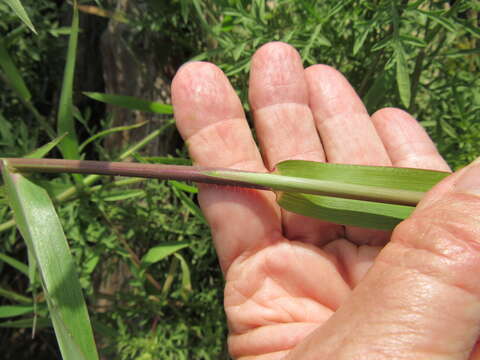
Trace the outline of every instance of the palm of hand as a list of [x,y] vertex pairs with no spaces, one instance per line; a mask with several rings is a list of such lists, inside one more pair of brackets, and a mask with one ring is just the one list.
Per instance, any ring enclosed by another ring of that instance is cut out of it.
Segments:
[[[197,164],[260,171],[270,171],[280,160],[295,159],[376,165],[391,165],[448,170],[447,166],[422,128],[407,114],[397,109],[382,109],[370,117],[355,92],[341,74],[322,64],[304,70],[296,50],[282,43],[271,43],[261,48],[253,57],[249,95],[262,156],[255,145],[240,103],[234,91],[219,69],[208,63],[191,63],[180,70],[172,84],[172,95],[178,127],[188,144],[191,156]],[[225,308],[230,328],[229,347],[233,357],[245,359],[267,360],[283,358],[289,351],[330,318],[361,280],[383,245],[387,242],[389,234],[377,231],[341,227],[279,210],[272,193],[254,190],[221,188],[202,185],[199,197],[200,204],[210,224],[220,263],[226,277]]]

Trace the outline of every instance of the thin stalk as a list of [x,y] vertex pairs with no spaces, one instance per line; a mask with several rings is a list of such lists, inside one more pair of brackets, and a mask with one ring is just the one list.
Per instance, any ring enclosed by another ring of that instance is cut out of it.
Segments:
[[245,181],[217,177],[206,174],[208,172],[214,172],[224,170],[228,172],[227,169],[188,166],[180,165],[162,165],[127,162],[113,162],[99,161],[52,159],[6,158],[5,160],[13,172],[21,172],[25,173],[32,172],[55,173],[82,173],[99,175],[122,176],[148,178],[153,178],[163,180],[193,181],[195,182],[246,187],[263,189],[267,189],[270,187],[249,183],[246,178]]
[[235,186],[268,190],[298,192],[319,195],[395,204],[415,206],[423,196],[423,192],[384,188],[378,187],[296,177],[265,173],[259,173],[217,168],[174,165],[161,165],[126,162],[108,162],[77,160],[9,158],[5,160],[6,166],[11,167],[11,171],[26,172],[71,173],[85,173],[116,176],[126,176],[167,180],[191,181],[210,184]]

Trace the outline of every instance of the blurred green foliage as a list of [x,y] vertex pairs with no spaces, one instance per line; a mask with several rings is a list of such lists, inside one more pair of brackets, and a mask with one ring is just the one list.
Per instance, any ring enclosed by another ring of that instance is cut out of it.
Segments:
[[[329,64],[343,72],[363,99],[370,113],[389,105],[409,110],[426,128],[454,170],[465,165],[479,155],[480,132],[479,27],[480,4],[474,0],[446,1],[265,0],[137,0],[122,17],[130,31],[123,40],[134,50],[150,44],[161,61],[170,63],[173,68],[190,59],[213,61],[226,72],[241,97],[248,114],[247,81],[250,58],[259,46],[273,40],[288,42],[298,49],[306,66],[317,63]],[[107,359],[225,359],[226,324],[222,308],[223,282],[206,225],[197,208],[195,189],[170,182],[147,181],[128,186],[105,177],[95,184],[91,184],[68,200],[57,203],[58,209],[79,270],[81,283],[87,298],[100,352]],[[31,93],[31,99],[27,101],[10,89],[4,71],[0,69],[0,134],[1,156],[23,156],[50,140],[48,127],[55,128],[72,7],[67,2],[48,0],[23,0],[23,4],[38,33],[34,36],[4,2],[0,2],[0,38]],[[36,296],[38,320],[35,340],[31,340],[32,313],[3,319],[9,323],[0,333],[4,358],[59,358],[46,315],[44,300],[38,283],[31,284],[18,268],[1,259],[0,305],[25,304],[30,306]],[[25,246],[14,228],[6,225],[11,216],[2,194],[0,201],[0,254],[28,263]],[[81,143],[110,126],[111,116],[93,111],[89,103],[83,103],[74,112]],[[187,241],[189,246],[146,267],[138,261],[154,246]],[[58,194],[75,184],[69,175],[40,178],[52,194]],[[91,159],[113,159],[116,155],[97,138],[82,152]],[[101,281],[122,272],[115,294],[106,294],[99,290]],[[185,149],[178,149],[174,155],[179,161],[164,157],[150,160],[184,163]],[[95,0],[79,3],[112,11],[107,1]],[[93,14],[82,12],[81,20]]]

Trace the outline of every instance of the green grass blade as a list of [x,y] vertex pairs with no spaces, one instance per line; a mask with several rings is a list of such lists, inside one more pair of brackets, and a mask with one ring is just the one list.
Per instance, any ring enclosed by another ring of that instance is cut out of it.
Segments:
[[141,261],[142,265],[147,266],[151,265],[184,248],[190,245],[186,240],[181,242],[166,243],[150,248],[147,252],[143,257]]
[[324,163],[300,160],[287,160],[276,165],[276,172],[282,175],[321,180],[327,180],[336,182],[387,188],[402,190],[408,190],[422,192],[426,192],[437,183],[449,175],[451,173],[438,171],[420,169],[389,167]]
[[65,138],[67,134],[65,133],[46,144],[37,149],[30,153],[24,156],[26,158],[42,158],[47,154],[55,147]]
[[97,353],[90,321],[78,278],[75,272],[75,265],[59,220],[56,214],[53,204],[45,190],[18,173],[10,173],[6,162],[2,172],[10,204],[13,210],[17,225],[30,250],[33,254],[37,262],[41,280],[60,349],[64,359],[79,359],[83,360],[98,359]]
[[9,305],[5,306],[0,306],[0,318],[6,318],[18,316],[33,312],[33,306],[25,305]]
[[27,276],[29,275],[29,273],[28,266],[25,264],[3,253],[0,253],[0,261],[4,262],[8,264],[13,267]]
[[192,290],[191,277],[190,269],[188,264],[184,257],[178,253],[174,253],[174,255],[180,262],[181,269],[182,273],[181,277],[182,287],[182,294],[185,299],[187,298],[189,294]]
[[20,0],[5,0],[6,2],[12,9],[15,13],[24,23],[29,28],[30,28],[33,33],[37,34],[36,30],[29,17],[27,13],[21,3]]
[[10,290],[6,289],[0,287],[0,296],[3,297],[19,302],[27,304],[31,304],[32,303],[32,299],[22,295]]
[[113,133],[123,131],[127,131],[133,129],[138,128],[146,124],[148,122],[141,122],[141,123],[125,126],[121,126],[108,129],[99,132],[89,138],[80,145],[79,150],[80,152],[90,143],[98,139],[106,136]]
[[24,101],[28,102],[31,98],[31,94],[27,87],[19,70],[14,63],[8,52],[4,43],[1,39],[0,41],[0,66],[4,73],[6,79],[10,85],[15,91]]
[[411,97],[411,85],[409,71],[404,50],[400,42],[397,42],[395,46],[396,75],[397,86],[399,91],[400,98],[403,104],[407,109],[410,105]]
[[57,126],[58,133],[61,134],[67,133],[66,137],[59,147],[64,157],[68,159],[79,159],[78,142],[75,127],[75,123],[73,113],[73,91],[74,77],[76,58],[76,53],[78,40],[79,22],[78,10],[76,5],[76,1],[74,1],[73,8],[73,16],[67,52],[67,56],[64,73],[58,113]]
[[[203,214],[198,205],[196,205],[192,199],[186,195],[183,189],[183,185],[190,186],[177,181],[169,181],[170,185],[172,185],[172,188],[175,194],[194,216],[196,216],[199,220],[205,224],[207,223],[205,218]],[[189,190],[186,191],[190,192]],[[192,188],[195,189],[197,188]]]
[[[281,174],[322,180],[327,178],[340,184],[346,183],[386,188],[400,191],[404,190],[422,192],[426,192],[450,173],[429,170],[387,167],[336,164],[322,163],[298,160],[291,160],[277,164],[277,172]],[[278,200],[278,204],[287,210],[339,224],[386,230],[391,230],[401,221],[410,215],[414,208],[409,206],[379,203],[367,201],[292,193],[280,193]]]
[[23,319],[11,321],[1,322],[0,324],[0,328],[24,328],[33,327],[35,323],[37,329],[43,328],[51,326],[51,322],[50,319],[44,318],[39,318],[38,320],[34,320],[34,318],[26,318],[28,319]]
[[130,96],[121,95],[109,94],[94,92],[84,92],[84,96],[85,95],[95,100],[105,103],[133,110],[148,112],[152,112],[158,114],[173,114],[173,109],[172,105],[165,104],[157,102],[149,101]]
[[400,222],[410,215],[414,207],[355,200],[330,197],[297,193],[280,193],[277,200],[280,206],[286,210],[307,216],[312,217],[339,224],[384,230],[391,230]]

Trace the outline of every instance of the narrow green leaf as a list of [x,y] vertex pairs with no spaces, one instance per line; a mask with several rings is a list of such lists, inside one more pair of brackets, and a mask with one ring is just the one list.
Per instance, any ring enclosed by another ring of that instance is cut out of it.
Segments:
[[372,47],[372,50],[373,52],[378,51],[386,47],[392,46],[391,45],[393,40],[393,36],[389,35],[388,35],[378,42]]
[[377,108],[378,105],[382,103],[384,98],[386,94],[386,86],[387,84],[385,76],[385,71],[381,71],[376,77],[374,83],[370,87],[363,99],[365,105],[369,113],[373,113]]
[[398,87],[400,98],[405,108],[407,108],[410,106],[411,94],[411,85],[409,71],[408,66],[405,55],[404,50],[400,42],[395,43],[396,76],[397,86]]
[[39,148],[28,154],[23,157],[27,158],[42,158],[47,154],[56,146],[61,143],[61,141],[65,138],[67,134],[66,133],[62,135],[53,140]]
[[138,128],[146,124],[148,122],[141,122],[141,123],[125,126],[121,126],[108,129],[99,132],[92,136],[81,144],[79,148],[80,152],[91,142],[106,136],[113,133],[123,131],[127,131],[133,129]]
[[107,196],[102,199],[105,201],[113,202],[116,201],[121,201],[137,197],[145,197],[145,191],[141,189],[132,189],[130,190],[119,190],[110,192]]
[[11,129],[12,129],[12,124],[6,120],[2,113],[0,111],[0,135],[1,143],[0,145],[7,146],[9,147],[14,145],[14,140]]
[[121,95],[109,94],[94,92],[84,92],[84,96],[85,95],[95,100],[109,104],[133,110],[143,111],[148,112],[152,112],[158,114],[173,114],[173,109],[172,105],[164,104],[158,102],[154,102],[145,100],[130,96]]
[[415,207],[378,203],[358,200],[335,198],[331,197],[296,193],[280,193],[277,200],[279,205],[286,210],[306,216],[313,217],[338,224],[356,226],[360,227],[384,230],[391,230],[400,222],[410,215]]
[[21,3],[20,0],[5,0],[6,2],[12,9],[16,14],[24,23],[29,28],[30,28],[33,33],[37,34],[36,30],[33,25],[27,13]]
[[50,319],[46,318],[39,318],[36,320],[33,318],[29,318],[25,319],[21,319],[12,321],[1,322],[0,325],[1,328],[24,328],[33,327],[35,324],[37,329],[43,328],[51,326],[51,322]]
[[14,63],[8,52],[4,43],[1,39],[0,41],[0,65],[3,70],[5,76],[10,85],[21,98],[25,101],[29,101],[31,98],[31,94],[26,85],[20,72]]
[[324,163],[300,160],[287,160],[276,165],[276,172],[283,175],[322,180],[328,180],[341,183],[345,183],[361,185],[369,185],[373,187],[380,187],[403,190],[426,192],[437,183],[451,174],[447,172],[420,169],[379,166],[371,166],[342,164]]
[[183,191],[194,194],[198,193],[198,188],[195,186],[189,185],[183,182],[175,181],[176,180],[171,180],[170,179],[169,184],[178,190]]
[[442,54],[438,55],[440,56],[451,57],[455,58],[458,57],[464,57],[464,56],[480,54],[480,47],[476,47],[478,48],[466,49],[449,52]]
[[449,136],[454,139],[458,138],[458,135],[454,127],[451,125],[446,121],[444,119],[440,119],[440,125],[443,132]]
[[400,35],[399,38],[402,42],[403,43],[409,44],[416,47],[424,48],[428,46],[428,45],[425,40],[421,39],[420,38],[408,35]]
[[355,40],[353,48],[353,56],[355,56],[362,47],[371,29],[371,23],[368,23],[364,28],[361,34],[355,38]]
[[443,27],[448,31],[455,34],[456,30],[455,25],[450,19],[443,15],[443,10],[442,12],[426,11],[418,9],[415,10],[415,11],[424,15],[429,18]]
[[73,2],[73,16],[67,52],[67,57],[64,72],[63,81],[58,112],[57,127],[58,133],[62,134],[67,133],[66,137],[59,147],[65,159],[78,159],[79,157],[78,142],[75,127],[75,123],[73,113],[73,93],[75,66],[79,27],[79,21],[78,10],[76,5],[76,1]]
[[0,253],[0,261],[2,261],[8,264],[24,274],[28,276],[28,266],[25,264],[3,253]]
[[56,214],[53,204],[45,190],[18,173],[9,173],[8,162],[4,162],[2,173],[6,186],[10,204],[13,209],[16,223],[29,249],[35,256],[55,331],[61,352],[64,359],[79,359],[83,360],[98,359],[97,353],[89,318],[78,278],[75,272],[75,265],[59,220]]
[[188,295],[192,290],[191,278],[189,266],[188,264],[182,255],[178,253],[174,253],[174,256],[179,259],[181,267],[182,273],[181,279],[182,283],[183,294],[186,299]]
[[[277,165],[277,172],[281,174],[317,179],[327,179],[338,182],[339,186],[343,183],[375,186],[397,190],[405,190],[423,192],[427,191],[437,183],[450,174],[450,173],[427,170],[387,167],[335,164],[313,162],[296,160],[282,162]],[[339,224],[386,230],[391,230],[401,221],[410,215],[414,208],[409,206],[379,203],[366,201],[291,193],[280,193],[278,200],[278,204],[287,210]]]
[[183,165],[192,165],[192,163],[191,159],[186,158],[174,157],[167,157],[157,156],[147,157],[143,157],[137,154],[133,154],[134,157],[140,162],[142,162],[160,164]]
[[11,305],[7,306],[0,306],[0,318],[5,318],[18,316],[33,312],[33,306],[23,305]]
[[19,302],[27,304],[31,304],[32,302],[33,301],[29,298],[15,292],[11,290],[5,289],[0,287],[0,296]]
[[468,32],[473,36],[477,38],[480,38],[480,31],[479,27],[472,24],[467,21],[463,20],[461,20],[457,18],[456,20],[464,29],[464,30]]
[[205,218],[202,212],[198,206],[182,191],[177,188],[177,187],[173,186],[174,193],[189,210],[195,216],[201,221],[206,224],[207,223]]
[[190,245],[187,241],[181,241],[183,242],[178,242],[164,243],[160,245],[150,248],[140,261],[144,266],[148,266],[155,263],[180,250]]

